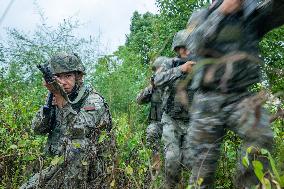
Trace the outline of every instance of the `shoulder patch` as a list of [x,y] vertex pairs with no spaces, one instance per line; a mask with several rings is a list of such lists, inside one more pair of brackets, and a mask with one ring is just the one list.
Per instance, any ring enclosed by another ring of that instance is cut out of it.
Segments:
[[89,111],[96,110],[96,107],[94,106],[86,106],[82,108],[86,111]]

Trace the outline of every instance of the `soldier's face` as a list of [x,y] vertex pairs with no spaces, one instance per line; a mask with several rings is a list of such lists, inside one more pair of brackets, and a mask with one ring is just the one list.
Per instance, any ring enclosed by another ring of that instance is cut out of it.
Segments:
[[189,52],[185,47],[180,47],[179,49],[178,47],[176,51],[177,53],[180,57],[185,58],[188,56]]
[[71,93],[71,92],[74,87],[76,83],[76,77],[74,73],[59,73],[61,74],[56,74],[56,78],[59,84],[60,84],[67,94]]

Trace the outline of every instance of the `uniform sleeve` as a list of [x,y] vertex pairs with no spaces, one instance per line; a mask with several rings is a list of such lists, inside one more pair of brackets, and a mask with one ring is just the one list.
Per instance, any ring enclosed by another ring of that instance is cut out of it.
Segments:
[[170,84],[183,75],[182,70],[181,72],[180,66],[178,67],[172,68],[167,70],[167,71],[156,73],[154,79],[154,85],[157,87],[163,87]]
[[153,89],[152,86],[149,86],[147,87],[140,92],[137,97],[136,100],[139,105],[145,104],[151,102],[152,92]]
[[47,116],[46,117],[43,113],[43,107],[41,107],[39,111],[36,114],[32,122],[32,127],[36,135],[37,134],[42,135],[46,134],[50,132],[52,127],[51,125],[50,118],[51,115]]
[[217,31],[219,28],[221,23],[225,17],[225,15],[221,13],[219,9],[217,9],[211,13],[192,33],[190,37],[188,37],[187,42],[187,48],[191,50],[192,52],[196,52],[201,49],[208,43],[212,42],[216,38],[218,33]]

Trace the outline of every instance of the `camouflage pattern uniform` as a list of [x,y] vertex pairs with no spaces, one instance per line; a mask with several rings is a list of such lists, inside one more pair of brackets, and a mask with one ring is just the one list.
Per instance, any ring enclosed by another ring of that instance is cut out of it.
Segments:
[[[164,88],[164,89],[156,87],[151,84],[151,85],[147,87],[141,92],[139,94],[136,99],[138,104],[144,104],[151,103],[150,111],[148,119],[150,124],[147,128],[146,133],[146,142],[148,147],[152,150],[153,154],[157,154],[160,150],[160,141],[162,134],[162,129],[163,127],[161,121],[163,110],[163,108],[167,99],[167,94],[165,91],[168,88]],[[166,70],[170,68],[171,64],[171,63],[167,57],[158,57],[155,61],[152,66],[153,71],[157,72],[161,72]],[[155,77],[155,73],[152,77],[153,78]]]
[[[172,68],[162,72],[156,74],[154,80],[154,85],[159,88],[169,87],[168,98],[166,103],[164,112],[162,117],[163,131],[162,138],[164,146],[165,160],[165,188],[175,188],[180,181],[181,171],[183,163],[183,160],[187,154],[183,154],[184,139],[189,123],[189,117],[188,106],[184,105],[177,94],[177,88],[181,80],[185,77],[185,73],[182,72],[180,66],[173,68],[175,59],[171,59]],[[184,41],[188,35],[188,31],[183,30],[178,32],[173,41],[173,49],[175,49],[175,46],[184,46]]]
[[168,83],[169,89],[169,97],[162,117],[163,131],[162,138],[164,146],[165,160],[166,187],[171,188],[175,188],[180,179],[181,170],[183,162],[183,159],[186,154],[183,153],[184,140],[184,136],[188,127],[189,118],[188,115],[188,108],[183,105],[176,94],[176,88],[178,84],[180,79],[184,74],[180,71],[179,67],[169,70],[165,75],[161,74],[160,76],[158,73],[155,79],[158,82],[155,82],[156,85],[162,81],[173,81]]
[[[160,140],[162,133],[162,125],[160,121],[161,121],[162,111],[162,91],[160,90],[153,90],[152,86],[148,86],[141,92],[137,98],[137,102],[138,104],[151,103],[150,111],[149,116],[149,124],[146,130],[146,142],[147,146],[151,149],[153,154],[157,154],[159,152],[160,146]],[[148,98],[146,99],[141,99],[143,98]]]
[[[193,103],[191,109],[191,121],[186,138],[187,143],[186,150],[192,159],[192,175],[190,180],[190,184],[196,184],[199,178],[204,179],[200,188],[213,188],[214,175],[219,157],[220,153],[220,146],[226,129],[230,129],[239,135],[244,140],[243,144],[244,150],[249,146],[271,149],[273,141],[273,133],[269,125],[269,116],[267,112],[258,101],[258,97],[247,90],[250,86],[260,81],[260,65],[262,62],[258,57],[258,44],[263,34],[262,16],[252,18],[245,20],[240,13],[234,15],[224,16],[218,9],[213,11],[201,25],[195,29],[192,35],[188,39],[188,48],[196,53],[202,60],[197,63],[199,69],[196,69],[191,88],[197,88],[198,92],[194,96]],[[236,182],[236,188],[249,188],[258,183],[251,166],[245,170],[240,160]],[[258,160],[257,151],[253,151],[252,156]]]
[[[112,155],[111,146],[112,146],[110,133],[111,129],[111,117],[108,106],[102,96],[92,90],[91,86],[82,85],[74,92],[78,95],[69,94],[70,101],[75,103],[68,103],[61,108],[54,107],[54,113],[51,118],[44,114],[42,108],[38,111],[33,121],[32,126],[36,134],[44,135],[48,133],[48,138],[45,150],[47,154],[58,157],[61,161],[54,165],[52,165],[30,178],[28,182],[21,186],[21,189],[40,188],[66,188],[70,189],[85,188],[108,188],[110,182],[109,178],[112,159]],[[79,58],[69,54],[61,53],[53,57],[57,59],[59,65],[63,65],[58,68],[51,65],[54,74],[55,73],[78,70],[83,71],[82,63],[78,62]],[[52,125],[50,119],[54,120]]]

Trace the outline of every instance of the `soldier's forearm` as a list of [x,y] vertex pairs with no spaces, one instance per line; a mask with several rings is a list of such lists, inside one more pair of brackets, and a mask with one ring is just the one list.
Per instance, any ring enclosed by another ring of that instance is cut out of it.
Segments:
[[173,82],[177,79],[183,75],[183,73],[180,67],[181,66],[177,67],[176,67],[168,70],[164,72],[157,73],[154,79],[154,85],[157,87],[162,87],[166,85],[168,85],[172,82]]

